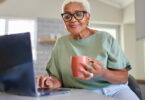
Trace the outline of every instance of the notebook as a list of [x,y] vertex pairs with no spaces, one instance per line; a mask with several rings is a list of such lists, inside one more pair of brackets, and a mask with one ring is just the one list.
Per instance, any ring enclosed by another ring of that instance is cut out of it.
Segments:
[[16,94],[34,96],[40,96],[49,95],[62,94],[70,92],[70,89],[61,88],[59,89],[54,90],[44,89],[38,89],[36,85],[36,81],[35,79],[33,62],[32,57],[32,51],[31,46],[30,33],[28,32],[24,33],[19,33],[8,35],[6,35],[0,36],[0,91],[3,92]]

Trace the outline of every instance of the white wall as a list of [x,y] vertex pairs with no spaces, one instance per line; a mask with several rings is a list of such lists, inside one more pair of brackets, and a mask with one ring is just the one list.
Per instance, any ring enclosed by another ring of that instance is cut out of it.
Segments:
[[[124,31],[122,35],[124,36],[123,40],[124,44],[123,47],[124,45],[124,50],[128,58],[133,66],[133,68],[130,72],[130,74],[131,74],[137,78],[138,79],[145,79],[145,39],[137,40],[136,39],[136,34],[140,34],[138,33],[142,30],[141,29],[139,30],[140,26],[138,25],[141,25],[143,31],[142,32],[144,35],[144,29],[145,25],[140,23],[144,22],[143,17],[142,19],[142,14],[145,14],[141,12],[136,10],[136,13],[135,11],[135,4],[133,3],[131,4],[125,8],[124,7],[123,14],[123,31]],[[141,10],[142,7],[141,7],[143,3],[139,5],[138,6]],[[140,13],[141,13],[141,15],[137,14]],[[139,31],[136,31],[137,28]],[[137,0],[136,0],[136,4],[137,2]],[[137,16],[134,15],[136,14]],[[139,16],[141,17],[136,17]],[[136,6],[137,8],[137,4]],[[143,6],[144,8],[144,5]]]
[[135,9],[134,2],[132,2],[132,3],[123,9],[123,22],[124,24],[135,23]]
[[57,18],[60,18],[60,14],[61,10],[60,11],[61,5],[61,4],[63,0],[5,0],[5,2],[1,4],[0,5],[0,16],[4,16],[17,17],[35,18],[40,17]]
[[122,23],[122,9],[121,9],[114,7],[108,5],[103,3],[96,0],[89,0],[92,7],[91,6],[92,9],[91,10],[92,20],[95,21],[99,22],[112,23],[120,23],[118,24]]
[[136,59],[136,39],[135,24],[135,13],[134,2],[133,2],[123,9],[123,19],[121,39],[122,41],[122,47],[127,57],[131,63],[132,67],[132,70],[128,72],[131,74],[135,77],[137,77],[136,75],[137,71],[135,70],[137,69],[136,62],[137,64]]
[[137,43],[136,48],[136,55],[137,53],[136,58],[137,63],[136,67],[137,65],[136,69],[137,67],[136,72],[137,70],[136,74],[137,78],[141,79],[145,79],[145,38],[144,40],[145,36],[145,30],[144,32],[145,28],[145,0],[135,0],[135,14],[136,18],[135,16],[136,24],[136,38],[137,40],[136,45]]
[[133,24],[124,24],[123,31],[124,31],[123,35],[124,33],[124,51],[132,66],[132,70],[128,72],[131,74],[135,77],[136,77],[136,67],[137,69],[136,64],[136,38],[135,29],[135,25]]
[[[5,2],[0,4],[0,16],[20,17],[33,18],[41,17],[52,18],[61,18],[60,14],[61,12],[61,5],[63,1],[64,0],[6,0]],[[92,7],[90,8],[92,8],[91,13],[93,22],[94,21],[105,22],[118,23],[122,22],[122,13],[121,9],[109,6],[96,0],[89,0]]]
[[145,39],[141,39],[143,40],[138,40],[136,43],[136,55],[137,53],[136,58],[137,65],[136,70],[136,77],[139,79],[145,79]]

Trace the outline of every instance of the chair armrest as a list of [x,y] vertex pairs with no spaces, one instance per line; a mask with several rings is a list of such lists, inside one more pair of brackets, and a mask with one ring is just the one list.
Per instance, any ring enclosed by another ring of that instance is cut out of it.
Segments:
[[141,100],[142,100],[142,97],[141,90],[139,86],[139,85],[135,79],[132,75],[129,75],[128,78],[128,85],[131,89],[140,99]]

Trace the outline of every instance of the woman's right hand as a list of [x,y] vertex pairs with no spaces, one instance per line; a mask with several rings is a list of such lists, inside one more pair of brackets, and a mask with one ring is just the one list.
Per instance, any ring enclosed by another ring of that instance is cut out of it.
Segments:
[[37,86],[41,88],[53,88],[53,80],[52,82],[51,77],[49,77],[46,75],[42,76],[37,76],[36,79]]
[[42,76],[37,76],[36,79],[37,86],[41,88],[46,88],[53,89],[61,87],[61,83],[58,78],[57,78],[54,76],[49,77],[46,75]]

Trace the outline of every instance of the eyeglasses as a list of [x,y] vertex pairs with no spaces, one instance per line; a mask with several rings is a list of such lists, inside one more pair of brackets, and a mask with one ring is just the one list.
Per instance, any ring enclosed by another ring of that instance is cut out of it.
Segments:
[[82,20],[84,18],[84,14],[88,12],[86,11],[78,11],[73,14],[67,13],[62,13],[61,15],[63,19],[63,20],[67,22],[67,21],[71,21],[73,16],[74,16],[74,18],[78,20]]

